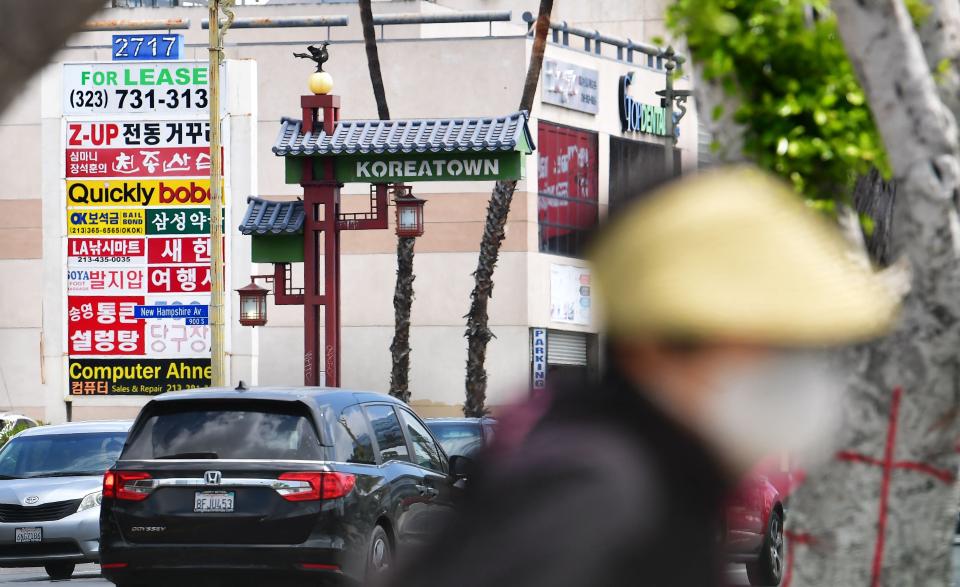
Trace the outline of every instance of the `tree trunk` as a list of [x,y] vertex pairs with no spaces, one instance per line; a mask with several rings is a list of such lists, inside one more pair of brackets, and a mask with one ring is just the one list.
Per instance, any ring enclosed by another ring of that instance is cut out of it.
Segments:
[[[407,237],[398,237],[397,246],[397,276],[393,301],[395,312],[395,328],[394,337],[390,347],[392,364],[389,394],[405,402],[410,401],[409,379],[410,357],[411,350],[409,340],[411,310],[413,298],[413,284],[415,277],[413,271],[415,238]],[[371,0],[359,0],[360,13],[369,72],[380,120],[388,120],[390,116],[382,76],[372,13]]]
[[486,412],[485,404],[487,376],[485,368],[486,349],[489,342],[494,336],[488,325],[488,301],[492,294],[493,286],[493,274],[499,255],[500,246],[505,236],[505,227],[512,197],[516,187],[516,181],[497,182],[488,205],[487,216],[480,248],[477,270],[474,272],[475,286],[471,296],[471,305],[467,320],[468,355],[467,359],[466,398],[463,410],[466,417],[482,417]]
[[386,98],[380,63],[372,12],[371,0],[359,0],[359,8],[369,73],[380,120],[388,120],[390,116]]
[[873,262],[880,268],[886,267],[893,262],[891,250],[892,232],[894,205],[896,197],[896,184],[892,181],[885,181],[878,169],[873,168],[869,173],[858,178],[854,188],[853,200],[856,211],[861,215],[869,218],[872,223],[872,228],[864,237],[868,254]]
[[723,80],[719,79],[707,80],[703,73],[703,66],[694,61],[691,67],[694,80],[694,92],[700,126],[710,137],[710,151],[708,159],[711,163],[725,164],[740,161],[744,158],[743,148],[744,142],[743,136],[744,125],[735,121],[736,113],[740,106],[739,94],[728,92],[724,89]]
[[413,285],[415,278],[413,268],[415,237],[398,237],[397,254],[398,270],[393,303],[395,311],[395,332],[393,341],[390,347],[392,359],[392,368],[390,388],[390,394],[405,402],[410,402],[409,379],[410,355],[411,350],[409,341],[411,306],[414,294]]
[[902,315],[893,333],[881,341],[848,350],[842,358],[851,381],[843,405],[843,426],[836,457],[810,474],[792,498],[790,518],[790,552],[785,586],[941,586],[950,584],[950,546],[956,519],[956,456],[960,330],[960,286],[954,230],[957,216],[954,201],[960,189],[956,120],[941,101],[909,15],[900,0],[834,0],[841,37],[866,94],[889,154],[897,187],[894,214],[892,253],[905,258],[911,270],[911,289],[904,299]]
[[0,114],[4,111],[36,72],[48,63],[55,53],[61,49],[72,34],[79,31],[88,18],[106,6],[104,0],[71,0],[67,2],[60,0],[4,0],[0,5],[0,78]]
[[[471,306],[466,316],[467,324],[465,335],[468,340],[465,386],[466,396],[463,410],[466,417],[479,417],[485,414],[487,376],[485,362],[487,345],[494,336],[488,325],[488,302],[493,290],[493,275],[499,256],[500,247],[505,235],[505,228],[517,181],[497,181],[488,204],[485,224],[480,247],[477,268],[473,274],[475,282],[471,295]],[[533,47],[520,103],[520,110],[530,111],[540,77],[553,4],[553,0],[541,0],[535,28]]]

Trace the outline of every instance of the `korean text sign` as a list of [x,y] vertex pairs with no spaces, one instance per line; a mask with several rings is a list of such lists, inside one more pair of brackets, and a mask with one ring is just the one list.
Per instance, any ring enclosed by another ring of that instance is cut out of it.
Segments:
[[[119,61],[110,63],[65,64],[63,71],[64,152],[63,189],[67,236],[65,279],[69,393],[73,395],[145,395],[210,384],[210,328],[205,319],[185,319],[182,312],[137,313],[137,308],[189,307],[206,309],[210,301],[210,173],[207,70],[206,62]],[[151,50],[146,39],[139,51]]]

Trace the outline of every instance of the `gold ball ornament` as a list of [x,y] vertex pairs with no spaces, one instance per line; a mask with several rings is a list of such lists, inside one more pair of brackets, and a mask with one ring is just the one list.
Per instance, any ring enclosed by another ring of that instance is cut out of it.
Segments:
[[309,76],[308,87],[313,94],[320,95],[329,94],[333,88],[333,77],[327,72],[314,72]]

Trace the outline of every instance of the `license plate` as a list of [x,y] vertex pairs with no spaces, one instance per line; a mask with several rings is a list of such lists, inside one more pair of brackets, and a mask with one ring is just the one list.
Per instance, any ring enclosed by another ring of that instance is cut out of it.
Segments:
[[42,528],[38,527],[28,527],[26,528],[16,528],[15,533],[15,543],[38,543],[42,541]]
[[195,493],[194,510],[197,513],[228,513],[234,511],[235,492],[229,491],[199,491]]

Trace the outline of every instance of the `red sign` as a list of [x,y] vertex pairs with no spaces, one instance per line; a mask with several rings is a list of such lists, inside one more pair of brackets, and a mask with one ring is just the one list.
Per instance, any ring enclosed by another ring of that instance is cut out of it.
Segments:
[[210,260],[210,245],[211,239],[207,236],[198,235],[183,237],[153,237],[147,240],[147,257],[150,265],[171,264],[208,264]]
[[148,293],[193,293],[210,292],[210,265],[204,266],[183,266],[149,267]]
[[565,235],[576,229],[589,229],[594,227],[597,221],[598,183],[598,138],[596,133],[561,126],[541,121],[538,126],[538,146],[539,168],[538,173],[539,211],[538,216],[541,227],[541,240]]
[[76,238],[72,237],[67,239],[68,256],[70,265],[105,264],[143,264],[145,259],[145,238]]
[[124,296],[110,297],[88,296],[68,296],[68,322],[69,354],[91,356],[144,355],[143,325],[141,321],[134,318],[134,307],[144,303],[144,296]]
[[204,147],[173,147],[175,148],[93,149],[66,149],[66,178],[134,177],[141,178],[166,177],[187,177],[208,176],[210,168],[209,149]]

